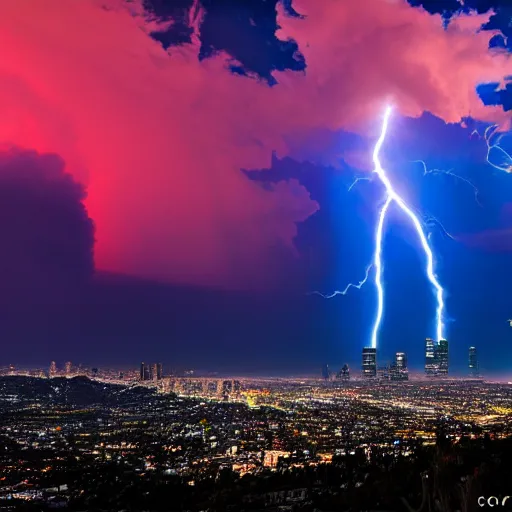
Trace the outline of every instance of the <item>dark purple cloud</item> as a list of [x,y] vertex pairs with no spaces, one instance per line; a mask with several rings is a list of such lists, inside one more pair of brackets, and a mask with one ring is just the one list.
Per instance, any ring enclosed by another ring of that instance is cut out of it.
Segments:
[[83,203],[86,194],[84,188],[64,171],[64,163],[59,156],[18,149],[11,149],[0,153],[0,234],[2,245],[0,253],[0,298],[4,304],[26,303],[43,307],[52,303],[57,304],[90,279],[94,268],[93,260],[94,228]]

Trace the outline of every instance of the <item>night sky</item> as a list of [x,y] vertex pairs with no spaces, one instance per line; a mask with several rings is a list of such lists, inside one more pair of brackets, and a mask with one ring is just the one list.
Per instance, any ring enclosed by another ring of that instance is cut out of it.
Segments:
[[[438,278],[446,291],[447,327],[453,369],[464,372],[469,345],[478,347],[483,372],[512,375],[512,271],[512,173],[512,159],[484,138],[485,129],[495,123],[504,134],[499,146],[512,154],[512,59],[512,7],[509,0],[449,0],[363,0],[344,2],[333,0],[189,0],[87,0],[72,2],[34,0],[5,4],[0,22],[0,225],[3,241],[0,262],[1,365],[47,365],[52,360],[98,365],[136,365],[140,360],[163,361],[169,369],[191,367],[210,371],[269,374],[318,373],[321,365],[359,364],[361,348],[368,344],[377,299],[373,282],[328,301],[309,293],[316,290],[327,293],[361,281],[372,258],[375,225],[385,192],[372,173],[371,155],[386,104],[395,106],[382,158],[395,186],[423,221],[435,254]],[[425,261],[414,232],[396,209],[391,210],[384,243],[386,306],[378,347],[384,361],[396,351],[407,351],[411,367],[422,367],[425,336],[435,336],[433,293],[424,273]]]

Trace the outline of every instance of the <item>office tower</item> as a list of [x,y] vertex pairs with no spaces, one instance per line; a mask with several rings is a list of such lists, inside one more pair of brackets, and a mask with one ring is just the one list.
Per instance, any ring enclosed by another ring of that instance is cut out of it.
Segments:
[[142,381],[146,380],[147,365],[143,362],[142,361],[140,368],[140,380]]
[[72,368],[72,363],[68,361],[68,362],[65,363],[65,375],[70,377]]
[[57,373],[57,369],[56,362],[54,361],[52,361],[50,365],[49,374],[49,376],[50,378],[54,377]]
[[150,368],[149,380],[153,381],[157,380],[157,364],[152,364]]
[[397,381],[401,380],[400,378],[400,374],[396,365],[396,360],[391,364],[390,371],[390,380],[393,381]]
[[395,359],[393,365],[392,365],[390,374],[391,380],[396,381],[408,380],[407,357],[405,353],[401,352],[397,352],[395,355]]
[[436,347],[437,351],[438,375],[443,376],[447,376],[449,368],[448,347],[448,341],[444,339],[441,339]]
[[431,376],[437,375],[438,367],[436,345],[435,341],[431,338],[426,338],[425,343],[425,371],[426,375]]
[[222,382],[222,394],[224,398],[228,398],[230,394],[234,391],[234,386],[233,381],[229,380],[226,380]]
[[322,368],[322,378],[325,380],[329,380],[330,376],[330,372],[329,368],[327,364],[325,364]]
[[349,368],[347,364],[345,364],[340,370],[336,376],[337,380],[347,381],[350,380],[350,372]]
[[362,355],[362,374],[363,378],[368,379],[375,378],[377,374],[376,348],[363,348]]
[[397,352],[395,355],[395,365],[398,369],[403,370],[407,370],[407,357],[405,353],[401,352]]
[[14,375],[15,373],[15,366],[12,364],[10,364],[9,367],[9,375]]
[[444,339],[440,340],[437,344],[432,338],[426,338],[425,359],[425,373],[429,376],[447,376],[449,369],[449,356],[448,341]]
[[479,375],[479,368],[477,356],[477,351],[475,347],[470,347],[469,350],[469,375],[472,377],[478,377]]
[[157,363],[156,368],[156,370],[157,380],[161,380],[163,377],[163,367],[162,363]]

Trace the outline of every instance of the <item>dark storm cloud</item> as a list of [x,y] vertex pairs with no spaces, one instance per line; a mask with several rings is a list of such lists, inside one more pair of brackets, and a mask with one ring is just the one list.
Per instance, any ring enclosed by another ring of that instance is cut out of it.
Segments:
[[255,2],[251,0],[240,0],[236,2],[221,2],[213,0],[203,0],[201,3],[206,12],[201,27],[201,43],[200,60],[210,57],[219,51],[225,51],[235,59],[241,65],[232,67],[233,72],[244,75],[251,73],[255,74],[266,80],[272,85],[277,84],[276,80],[271,73],[276,70],[282,71],[288,69],[296,71],[305,69],[305,61],[299,50],[296,42],[290,40],[284,41],[277,38],[275,33],[278,28],[276,13],[276,0],[265,2]]
[[[235,61],[231,68],[233,73],[243,75],[254,74],[266,80],[271,84],[276,84],[271,72],[277,70],[282,71],[288,69],[297,71],[305,69],[305,61],[298,51],[298,45],[293,41],[283,41],[277,38],[275,33],[278,28],[276,6],[278,0],[265,1],[243,0],[201,0],[200,5],[204,15],[200,31],[201,47],[199,59],[206,59],[221,51],[227,52]],[[144,5],[147,10],[164,23],[172,20],[172,24],[163,30],[150,34],[166,48],[191,42],[192,31],[189,21],[191,9],[196,9],[197,5],[193,0],[145,0]],[[288,15],[296,16],[291,0],[282,3]]]
[[155,40],[160,42],[165,48],[191,42],[191,38],[193,31],[189,22],[189,12],[193,5],[193,0],[144,0],[144,6],[148,12],[157,18],[164,22],[172,21],[171,25],[162,30],[154,32],[151,35]]
[[62,292],[73,289],[90,278],[93,271],[94,226],[84,207],[85,189],[64,171],[64,162],[56,155],[42,155],[35,152],[18,149],[11,149],[0,154],[0,228],[2,247],[0,254],[0,297],[3,303],[14,305],[19,301],[42,306],[62,297]]

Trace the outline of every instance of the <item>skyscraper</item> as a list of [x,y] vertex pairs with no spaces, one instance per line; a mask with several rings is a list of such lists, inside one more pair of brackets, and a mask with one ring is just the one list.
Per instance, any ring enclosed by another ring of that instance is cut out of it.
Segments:
[[157,380],[161,380],[163,377],[163,367],[162,363],[157,363],[156,368],[156,376]]
[[437,344],[432,338],[427,338],[425,348],[425,372],[427,376],[447,376],[449,369],[449,358],[448,341],[444,339],[440,340]]
[[52,361],[50,365],[49,373],[49,377],[51,378],[55,376],[56,376],[57,372],[57,368],[56,363],[55,361]]
[[437,375],[438,365],[436,350],[436,345],[435,341],[431,338],[426,338],[425,343],[425,371],[426,375],[430,376]]
[[68,362],[65,363],[65,375],[70,377],[72,368],[72,363],[68,361]]
[[362,374],[363,378],[368,379],[375,378],[377,373],[376,349],[374,348],[365,347],[362,351]]
[[322,368],[322,378],[325,380],[329,380],[330,376],[330,372],[329,367],[326,363]]
[[140,380],[143,381],[148,380],[149,372],[148,364],[147,366],[146,363],[142,362],[140,368]]
[[349,368],[347,364],[345,364],[340,370],[337,375],[337,379],[339,380],[346,381],[350,380],[350,372]]
[[407,357],[405,353],[401,352],[397,352],[395,355],[395,359],[393,364],[391,368],[391,380],[396,381],[408,380]]
[[438,364],[438,375],[443,376],[447,376],[449,368],[449,359],[448,340],[443,339],[438,342],[436,353]]
[[470,347],[469,350],[469,375],[472,377],[478,377],[479,375],[479,368],[477,356],[477,351],[475,347]]

